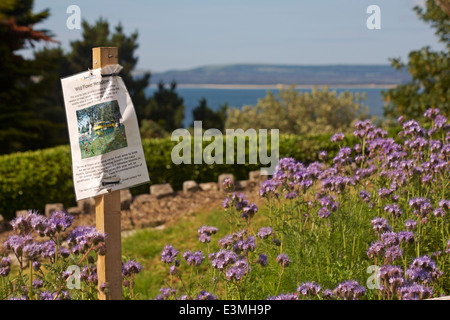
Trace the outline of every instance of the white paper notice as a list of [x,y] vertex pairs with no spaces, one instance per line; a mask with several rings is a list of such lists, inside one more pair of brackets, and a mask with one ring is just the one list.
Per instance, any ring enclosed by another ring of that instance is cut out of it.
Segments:
[[76,199],[78,200],[96,196],[112,191],[131,187],[148,182],[149,177],[142,146],[137,119],[133,104],[121,76],[109,74],[116,74],[123,68],[119,65],[111,65],[104,68],[91,70],[61,79],[68,124],[72,157],[73,177]]

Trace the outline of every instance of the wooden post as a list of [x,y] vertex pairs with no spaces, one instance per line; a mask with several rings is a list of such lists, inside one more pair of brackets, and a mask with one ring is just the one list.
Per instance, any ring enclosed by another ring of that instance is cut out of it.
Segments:
[[[99,292],[98,296],[100,300],[122,300],[122,267],[121,244],[121,223],[120,200],[120,191],[116,190],[104,195],[95,197],[96,205],[96,229],[106,234],[106,252],[105,256],[99,256],[97,263],[98,285]],[[118,47],[100,47],[98,48],[93,48],[92,56],[94,69],[104,67],[111,64],[118,64]],[[104,282],[107,286],[107,290],[99,290]]]

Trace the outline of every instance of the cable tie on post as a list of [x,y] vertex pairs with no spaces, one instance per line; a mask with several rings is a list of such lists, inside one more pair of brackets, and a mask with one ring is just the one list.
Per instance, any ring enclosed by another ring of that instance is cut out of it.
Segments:
[[108,74],[101,74],[102,77],[116,76],[120,75],[117,73],[112,73]]

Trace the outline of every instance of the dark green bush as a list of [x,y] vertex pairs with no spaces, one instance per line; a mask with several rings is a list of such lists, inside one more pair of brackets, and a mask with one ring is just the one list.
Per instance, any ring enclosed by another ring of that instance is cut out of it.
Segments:
[[[17,153],[0,156],[0,213],[8,220],[14,217],[17,210],[28,209],[36,209],[43,213],[46,203],[62,203],[67,207],[76,205],[72,177],[71,157],[69,146],[61,146],[57,147],[29,152]],[[262,165],[254,164],[221,164],[184,164],[176,165],[172,163],[171,156],[172,148],[178,143],[168,138],[161,139],[142,139],[147,164],[152,184],[170,183],[176,191],[181,189],[183,181],[194,180],[200,183],[205,182],[217,181],[219,175],[223,173],[232,173],[237,180],[248,180],[248,172],[259,169]],[[306,135],[302,136],[282,135],[280,138],[279,157],[292,157],[305,163],[309,163],[318,160],[318,153],[322,150],[328,151],[330,159],[337,151],[339,146],[330,142],[330,135]],[[149,183],[130,189],[134,195],[149,192]],[[203,147],[212,142],[204,141]],[[343,141],[347,144],[351,144],[351,141]],[[224,153],[225,149],[225,138],[224,140]]]

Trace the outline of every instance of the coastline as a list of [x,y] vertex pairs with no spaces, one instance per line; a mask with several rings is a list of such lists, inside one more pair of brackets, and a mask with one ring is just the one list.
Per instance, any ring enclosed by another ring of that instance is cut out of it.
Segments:
[[[179,88],[204,89],[265,89],[270,90],[279,89],[285,89],[290,87],[292,85],[282,84],[185,84],[181,83],[176,85]],[[378,84],[319,84],[315,85],[311,84],[305,85],[295,85],[295,89],[311,89],[316,87],[319,88],[327,87],[331,89],[338,88],[346,88],[351,89],[355,88],[380,89],[386,89],[395,88],[398,84],[384,84],[386,85]]]

